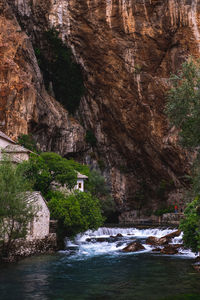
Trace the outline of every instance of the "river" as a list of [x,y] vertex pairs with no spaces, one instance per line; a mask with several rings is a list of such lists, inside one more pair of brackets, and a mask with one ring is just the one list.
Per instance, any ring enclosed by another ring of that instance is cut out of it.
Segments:
[[[200,299],[200,274],[194,271],[191,265],[196,255],[188,250],[182,250],[180,254],[174,255],[164,255],[152,251],[153,246],[145,245],[145,241],[148,236],[152,236],[161,237],[175,230],[168,229],[161,229],[157,228],[151,229],[121,228],[101,228],[95,232],[90,231],[78,236],[73,240],[66,239],[66,250],[53,255],[33,257],[24,259],[17,263],[1,266],[0,279],[0,299],[5,300],[76,300],[127,300],[131,299],[135,300],[194,299]],[[133,253],[123,253],[121,250],[134,239],[140,240],[145,247],[144,251]],[[173,239],[172,243],[181,243],[181,236]],[[124,237],[112,238],[108,237],[115,236],[120,232]],[[108,239],[104,241],[98,241],[99,237]],[[197,296],[183,296],[191,294]]]

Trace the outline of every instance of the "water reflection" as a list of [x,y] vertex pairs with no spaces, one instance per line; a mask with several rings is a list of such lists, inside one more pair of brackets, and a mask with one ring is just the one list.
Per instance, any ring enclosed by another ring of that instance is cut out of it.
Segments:
[[[200,274],[196,273],[191,267],[192,259],[186,259],[183,257],[161,255],[150,252],[126,255],[120,251],[120,247],[114,249],[114,245],[119,241],[114,241],[112,245],[107,242],[103,243],[87,242],[85,238],[79,236],[79,239],[70,244],[68,251],[55,255],[28,258],[15,264],[1,266],[0,279],[0,299],[5,300],[77,300],[107,299],[112,300],[161,300],[164,296],[168,297],[183,294],[195,293],[200,294]],[[132,238],[128,232],[123,243]],[[145,244],[144,234],[148,232],[143,232],[142,240]],[[85,255],[83,251],[88,251],[90,255]],[[157,230],[158,235],[161,233]]]

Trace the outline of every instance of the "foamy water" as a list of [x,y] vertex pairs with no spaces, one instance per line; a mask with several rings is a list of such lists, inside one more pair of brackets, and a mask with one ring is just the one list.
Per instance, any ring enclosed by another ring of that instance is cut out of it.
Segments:
[[[158,238],[162,237],[166,235],[175,231],[177,229],[173,229],[165,228],[167,229],[157,228],[142,229],[132,228],[114,228],[102,227],[95,231],[89,230],[82,234],[78,234],[73,241],[66,238],[66,250],[61,253],[68,255],[69,259],[76,260],[82,260],[101,255],[113,256],[132,255],[136,255],[145,253],[149,252],[155,255],[155,252],[151,252],[156,246],[146,245],[146,239],[150,236],[154,236]],[[143,245],[146,248],[142,251],[125,253],[121,251],[130,243],[135,240],[139,240]],[[172,256],[190,258],[195,258],[196,254],[187,249],[181,248],[178,254]],[[179,237],[172,238],[171,244],[182,244],[182,238],[183,234],[181,233]],[[115,237],[120,233],[123,237]],[[106,240],[99,241],[100,238]],[[163,255],[165,254],[160,254],[156,253],[156,255]]]

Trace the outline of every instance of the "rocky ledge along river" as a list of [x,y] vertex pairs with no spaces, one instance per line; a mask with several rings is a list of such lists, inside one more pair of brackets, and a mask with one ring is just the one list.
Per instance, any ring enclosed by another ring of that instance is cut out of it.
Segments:
[[174,229],[166,229],[158,228],[148,229],[126,228],[108,228],[104,227],[94,231],[88,231],[83,234],[79,234],[73,239],[66,238],[66,249],[54,255],[31,257],[14,264],[1,266],[0,279],[0,299],[9,300],[22,300],[31,299],[50,300],[55,299],[59,300],[104,299],[127,300],[131,299],[135,300],[194,299],[200,299],[200,274],[191,266],[195,263],[196,255],[189,250],[184,248],[182,244],[182,233]]

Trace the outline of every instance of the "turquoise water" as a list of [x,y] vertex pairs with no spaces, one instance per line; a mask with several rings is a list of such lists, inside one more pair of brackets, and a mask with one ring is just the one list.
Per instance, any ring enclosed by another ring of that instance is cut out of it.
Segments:
[[[194,256],[188,252],[181,255],[173,256],[167,256],[152,252],[150,248],[140,253],[132,254],[125,254],[120,251],[122,247],[133,239],[133,235],[127,236],[111,241],[99,242],[91,241],[87,242],[85,238],[91,235],[91,233],[82,237],[78,237],[76,241],[68,242],[68,247],[66,251],[50,256],[44,256],[27,258],[15,264],[1,266],[0,279],[0,299],[7,300],[23,300],[34,299],[47,300],[54,299],[58,300],[101,299],[105,300],[110,299],[124,299],[142,300],[161,299],[177,299],[176,296],[181,294],[181,299],[200,299],[200,274],[195,272],[191,266]],[[137,238],[145,245],[145,235],[144,232],[139,236],[134,235],[134,239]],[[183,298],[185,294],[197,294],[196,298],[192,297]]]

